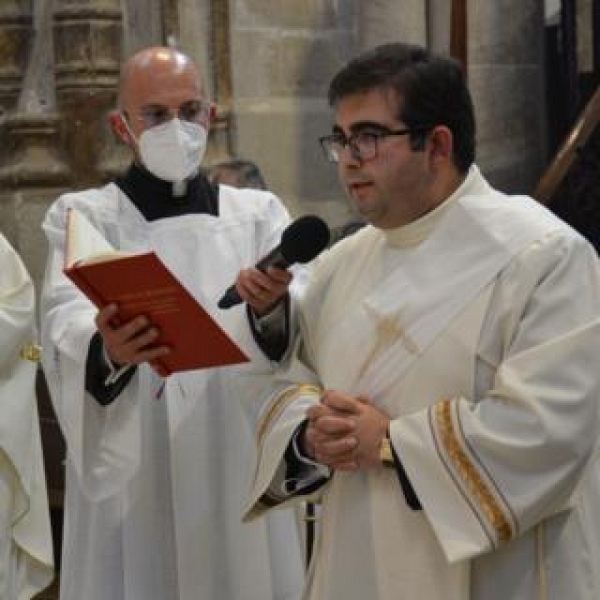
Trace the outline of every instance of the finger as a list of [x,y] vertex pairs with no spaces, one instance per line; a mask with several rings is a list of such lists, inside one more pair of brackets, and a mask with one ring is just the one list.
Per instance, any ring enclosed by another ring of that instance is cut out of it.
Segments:
[[321,442],[315,445],[315,453],[318,458],[323,458],[327,460],[338,459],[338,460],[345,459],[349,460],[355,458],[353,453],[354,453],[358,444],[358,440],[354,437],[350,436],[339,439]]
[[115,344],[124,344],[143,333],[150,325],[148,318],[145,316],[139,316],[117,328],[112,330],[112,338]]
[[344,471],[355,471],[359,469],[359,464],[356,460],[350,459],[349,460],[339,461],[334,461],[330,464],[328,466],[335,470]]
[[254,275],[255,269],[242,269],[239,273],[235,283],[236,289],[242,300],[248,303],[255,298],[258,292],[260,291],[254,279]]
[[283,287],[287,288],[291,282],[293,278],[293,274],[287,270],[274,267],[269,267],[266,272],[266,274],[269,279],[271,284],[279,287],[283,286]]
[[308,439],[311,444],[322,444],[322,443],[341,439],[347,437],[348,433],[338,434],[332,434],[326,433],[317,429],[313,427],[306,428],[306,439]]
[[145,348],[152,344],[159,337],[159,333],[158,329],[154,327],[150,327],[131,338],[124,344],[130,352],[135,353],[148,348]]
[[116,316],[118,312],[118,308],[116,304],[110,304],[105,307],[99,310],[95,318],[95,323],[98,330],[110,328],[112,329],[110,322]]
[[250,306],[258,312],[262,311],[274,304],[279,299],[282,294],[282,292],[278,290],[274,291],[266,284],[260,283],[253,279],[248,279],[244,285],[243,296],[240,294]]
[[153,327],[148,327],[148,320],[144,317],[140,317],[115,330],[100,330],[104,345],[107,352],[112,361],[118,364],[140,363],[144,361],[135,356],[141,349],[145,349],[150,344],[156,341],[158,334],[158,330]]
[[313,427],[318,431],[328,435],[346,435],[355,431],[356,427],[356,423],[352,418],[330,415],[326,415],[311,422]]
[[139,316],[123,324],[116,325],[115,322],[118,315],[118,307],[116,311],[109,311],[97,316],[96,323],[99,331],[105,342],[110,340],[117,344],[121,343],[137,334],[142,330],[148,326],[149,322],[146,316]]
[[256,297],[264,301],[275,302],[286,293],[293,276],[283,269],[271,268],[266,272],[256,270],[249,274],[248,283],[250,291],[254,291]]
[[308,419],[312,421],[324,416],[329,415],[335,414],[327,407],[320,404],[319,405],[315,405],[308,408],[305,414]]
[[271,306],[279,302],[282,298],[287,292],[287,286],[283,285],[275,285],[271,284],[267,286],[262,286],[257,295],[256,299],[259,303],[263,303],[268,306]]
[[266,288],[255,281],[248,281],[245,288],[247,296],[248,296],[250,301],[259,302],[265,300],[268,293],[269,293]]
[[305,446],[310,448],[314,455],[315,448],[315,444],[325,440],[318,432],[308,427],[305,431],[304,438],[305,442]]
[[173,350],[167,346],[159,346],[159,347],[141,350],[133,354],[130,359],[126,364],[141,364],[146,362],[150,363],[167,355]]
[[361,403],[357,400],[348,396],[343,395],[337,392],[329,391],[325,391],[322,396],[321,402],[328,407],[337,411],[356,415],[360,414]]
[[236,280],[236,288],[241,299],[247,303],[257,315],[264,315],[271,311],[287,292],[288,283],[292,276],[282,269],[274,269],[276,275],[272,276],[255,268],[251,268],[240,271]]
[[167,345],[156,346],[152,346],[152,342],[156,340],[156,332],[153,336],[150,331],[145,333],[122,345],[107,349],[112,360],[120,364],[140,364],[144,362],[148,362],[161,357],[169,353],[171,350]]
[[252,294],[256,295],[269,290],[272,284],[268,275],[257,269],[247,269],[244,273],[243,281],[246,287]]

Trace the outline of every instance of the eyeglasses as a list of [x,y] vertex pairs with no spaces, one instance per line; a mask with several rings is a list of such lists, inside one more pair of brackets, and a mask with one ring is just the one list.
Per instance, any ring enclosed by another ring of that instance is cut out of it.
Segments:
[[339,162],[341,154],[347,145],[351,154],[354,159],[363,161],[370,160],[378,156],[378,145],[381,140],[391,136],[401,136],[424,130],[428,128],[427,126],[417,126],[415,127],[396,130],[381,130],[377,131],[369,130],[359,131],[347,137],[341,133],[336,133],[319,138],[319,142],[328,161],[336,163]]
[[163,124],[171,120],[176,114],[179,119],[194,123],[207,123],[210,117],[211,107],[211,102],[197,100],[183,103],[178,109],[172,109],[163,105],[151,105],[144,107],[136,118],[142,121],[145,127],[148,128]]

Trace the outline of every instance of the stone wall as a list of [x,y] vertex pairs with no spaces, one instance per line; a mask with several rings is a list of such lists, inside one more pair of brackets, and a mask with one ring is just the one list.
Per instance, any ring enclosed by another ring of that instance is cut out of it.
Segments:
[[543,100],[543,2],[530,1],[498,0],[494,2],[476,0],[469,3],[469,59],[468,76],[478,119],[477,159],[482,169],[494,184],[504,190],[517,193],[531,193],[543,167],[545,110]]
[[350,55],[355,43],[355,14],[352,2],[338,2],[331,0],[274,3],[267,0],[238,0],[231,14],[231,53],[234,125],[232,152],[255,160],[263,170],[268,183],[285,201],[293,213],[317,212],[330,219],[344,219],[345,204],[341,201],[334,169],[324,161],[318,143],[318,137],[330,131],[329,111],[325,98],[327,83],[331,76]]
[[[269,0],[145,0],[114,0],[4,0],[0,5],[0,96],[0,132],[3,142],[0,152],[0,228],[17,247],[39,285],[46,247],[38,225],[47,206],[62,190],[86,187],[109,179],[127,163],[127,153],[117,145],[105,122],[106,113],[114,106],[118,67],[122,57],[151,44],[175,43],[192,55],[205,72],[208,90],[219,106],[219,117],[211,136],[207,161],[217,161],[233,154],[256,160],[273,190],[279,194],[293,214],[316,212],[336,226],[350,215],[334,168],[323,159],[316,139],[331,129],[331,115],[325,99],[329,79],[350,56],[376,44],[397,39],[426,44],[440,51],[448,51],[450,3],[440,0],[370,0],[288,0],[274,3]],[[494,3],[477,0],[468,3],[468,74],[478,116],[479,161],[485,173],[504,190],[530,192],[540,172],[544,145],[542,87],[542,48],[543,2],[537,1],[500,0]]]

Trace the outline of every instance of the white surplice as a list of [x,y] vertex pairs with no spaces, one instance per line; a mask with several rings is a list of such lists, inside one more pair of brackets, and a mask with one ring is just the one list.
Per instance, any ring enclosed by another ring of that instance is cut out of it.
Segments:
[[596,252],[581,237],[528,197],[507,197],[491,189],[474,166],[460,188],[435,211],[402,229],[386,233],[369,226],[336,246],[316,265],[300,310],[301,333],[293,359],[280,376],[282,387],[257,419],[258,461],[246,518],[251,522],[276,502],[281,506],[296,500],[281,490],[282,456],[307,407],[318,402],[320,387],[365,396],[391,416],[390,438],[424,510],[414,512],[407,504],[394,469],[384,467],[356,472],[336,472],[322,489],[320,530],[305,596],[311,600],[415,600],[597,600],[600,596],[600,472],[597,458],[600,386],[600,277]]
[[[51,208],[43,225],[51,247],[43,294],[44,369],[68,449],[64,538],[61,583],[61,600],[293,600],[302,588],[303,570],[297,522],[291,509],[273,515],[271,521],[241,524],[243,501],[249,482],[252,430],[244,416],[242,374],[255,369],[268,371],[272,366],[256,346],[249,331],[244,304],[221,312],[216,303],[242,267],[250,266],[277,244],[290,218],[280,202],[270,193],[220,187],[220,215],[191,214],[148,222],[113,183],[101,189],[64,195]],[[84,392],[85,364],[89,341],[94,331],[95,309],[63,274],[65,210],[70,206],[79,209],[115,248],[131,251],[153,249],[180,280],[253,360],[248,364],[180,373],[161,380],[148,365],[141,365],[124,391],[106,408]]]
[[37,363],[27,358],[28,351],[36,342],[35,319],[35,297],[33,285],[21,260],[4,238],[0,234],[0,597],[4,600],[27,600],[49,585],[53,576],[52,540],[35,387]]

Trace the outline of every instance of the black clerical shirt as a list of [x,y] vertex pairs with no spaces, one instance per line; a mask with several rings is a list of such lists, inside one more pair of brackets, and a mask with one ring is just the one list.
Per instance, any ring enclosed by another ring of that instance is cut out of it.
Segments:
[[159,179],[139,165],[133,164],[124,176],[117,178],[115,183],[127,196],[139,210],[146,220],[150,221],[189,214],[200,213],[218,216],[219,212],[218,199],[219,199],[218,186],[209,182],[207,178],[200,173],[185,182],[185,187],[183,195],[173,195],[174,185],[170,182]]

